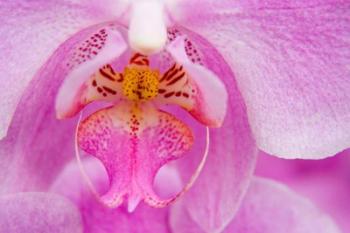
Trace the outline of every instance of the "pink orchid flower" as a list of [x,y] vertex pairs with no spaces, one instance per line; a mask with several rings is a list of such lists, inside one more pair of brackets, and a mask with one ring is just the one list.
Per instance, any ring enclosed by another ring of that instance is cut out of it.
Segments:
[[[324,158],[348,147],[349,140],[349,97],[347,93],[349,70],[349,7],[343,1],[295,2],[263,1],[259,2],[243,1],[108,0],[100,1],[0,1],[0,32],[1,69],[4,73],[1,96],[0,133],[3,138],[0,144],[1,166],[1,216],[5,232],[78,232],[82,230],[81,218],[86,232],[149,232],[258,232],[261,228],[269,232],[282,232],[286,224],[292,222],[296,226],[290,232],[318,227],[320,232],[338,232],[331,220],[299,197],[271,182],[255,178],[249,187],[255,164],[257,146],[266,152],[286,158]],[[107,174],[93,166],[90,170],[97,170],[99,174],[90,174],[85,157],[82,162],[103,204],[117,209],[108,209],[99,205],[81,185],[76,168],[68,163],[76,152],[86,152],[101,161]],[[163,174],[159,194],[175,187],[177,182],[184,185],[162,199],[156,191],[154,180],[161,167],[174,170],[174,180]],[[163,207],[172,203],[189,190],[177,205],[158,210],[145,206],[140,200],[154,207]],[[49,191],[61,194],[34,193],[14,194],[20,191]],[[272,217],[277,208],[279,221],[272,221],[265,211],[270,211]],[[31,216],[39,215],[42,221],[31,225]],[[296,217],[288,211],[295,205],[294,211],[304,213]],[[109,179],[108,185],[103,185],[102,178]],[[75,205],[63,198],[62,195],[71,199]],[[78,120],[77,113],[84,117],[83,121]]]

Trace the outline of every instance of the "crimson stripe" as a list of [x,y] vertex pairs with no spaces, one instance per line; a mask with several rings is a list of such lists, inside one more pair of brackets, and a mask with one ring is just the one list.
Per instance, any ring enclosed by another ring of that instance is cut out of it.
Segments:
[[139,53],[137,53],[130,59],[129,63],[131,64],[144,65],[149,65],[149,61],[147,57],[148,56],[143,55]]
[[137,53],[131,58],[129,63],[133,63],[137,58],[138,60],[138,58],[143,56],[143,57],[145,56],[139,53]]
[[104,71],[103,69],[99,69],[99,71],[103,77],[104,77],[112,81],[117,81],[113,78],[115,77],[113,77],[109,74]]
[[144,65],[148,65],[141,61],[136,61],[131,64],[141,65],[140,66]]
[[110,72],[114,75],[116,74],[112,67],[111,68],[111,64],[110,66],[108,63],[107,68],[109,68]]
[[162,79],[161,77],[160,82],[164,81],[167,77],[170,72],[174,69],[175,69],[176,65],[176,62],[173,66],[164,73]]
[[170,81],[179,71],[180,70],[176,69],[170,73],[166,79],[166,81]]
[[114,90],[105,86],[103,86],[103,89],[108,92],[114,95],[118,93]]
[[116,81],[121,82],[124,80],[124,77],[122,73],[119,73],[120,78]]
[[176,92],[172,92],[165,94],[164,97],[167,98],[168,98],[174,95],[175,93]]
[[142,60],[148,67],[149,63],[149,60],[147,58],[143,58]]
[[175,78],[170,82],[166,85],[168,86],[173,85],[174,84],[180,80],[185,76],[185,72],[181,73],[183,74],[179,74],[181,75]]

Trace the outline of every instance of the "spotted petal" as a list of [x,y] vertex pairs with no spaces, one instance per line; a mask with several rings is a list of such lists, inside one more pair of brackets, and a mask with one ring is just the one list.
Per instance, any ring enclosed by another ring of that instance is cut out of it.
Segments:
[[185,50],[185,43],[184,38],[181,37],[170,43],[167,49],[177,63],[168,70],[164,74],[160,80],[160,94],[158,97],[159,102],[177,104],[187,110],[198,120],[205,125],[213,127],[218,127],[222,125],[226,114],[228,98],[225,86],[215,74],[203,66],[193,63],[188,57]]
[[[24,92],[15,114],[8,132],[8,136],[0,141],[0,193],[11,193],[26,190],[45,190],[55,178],[66,162],[72,159],[74,152],[73,142],[74,138],[74,120],[59,121],[56,117],[54,106],[57,93],[60,86],[64,79],[71,70],[66,65],[71,57],[69,54],[73,54],[77,45],[84,41],[92,34],[102,29],[106,24],[89,27],[76,34],[60,46],[35,76],[28,87]],[[11,79],[12,75],[7,78]]]
[[[235,77],[225,61],[211,45],[203,38],[182,28],[175,28],[179,33],[186,36],[188,43],[192,43],[192,49],[188,49],[188,55],[192,61],[207,67],[219,77],[225,85],[229,94],[228,109],[223,126],[217,129],[210,129],[210,148],[207,162],[195,184],[183,199],[186,207],[195,222],[208,232],[221,232],[227,224],[234,216],[246,191],[248,185],[255,165],[256,154],[256,150],[247,119],[245,107],[235,81]],[[197,165],[201,155],[199,152],[203,146],[197,147],[194,144],[194,149],[188,157],[183,159],[184,163],[179,167],[182,180],[187,180]],[[192,118],[185,114],[186,118],[191,120],[191,125],[197,141],[202,142],[204,135],[203,127],[195,122]],[[176,112],[179,117],[181,112]]]
[[77,32],[97,23],[107,21],[112,18],[118,18],[120,14],[124,11],[126,6],[119,0],[105,0],[99,1],[93,0],[89,1],[81,0],[50,1],[40,0],[32,1],[12,0],[12,1],[0,1],[0,48],[1,54],[0,58],[1,82],[0,103],[1,107],[0,120],[0,138],[6,135],[7,129],[24,90],[35,75],[57,48],[70,37]]
[[115,207],[121,204],[126,195],[129,201],[129,208],[133,209],[141,199],[153,206],[157,206],[162,205],[161,201],[155,194],[152,187],[154,177],[159,168],[166,163],[172,160],[180,158],[191,146],[193,141],[193,137],[189,128],[184,124],[171,115],[157,110],[150,105],[144,105],[138,108],[126,103],[122,103],[117,106],[101,110],[91,115],[80,124],[78,135],[78,143],[81,148],[88,153],[95,156],[102,161],[108,173],[110,181],[110,189],[102,198],[103,202],[110,207]]
[[117,58],[126,50],[127,46],[121,34],[115,26],[110,25],[101,28],[81,43],[77,45],[73,53],[66,56],[70,56],[70,60],[66,65],[71,69],[61,87],[58,93],[56,101],[56,110],[58,118],[63,118],[70,117],[74,115],[87,104],[94,100],[117,100],[121,80],[119,76],[108,63]]
[[182,1],[177,9],[178,23],[200,34],[219,50],[233,70],[246,104],[250,122],[258,144],[266,152],[287,158],[311,158],[316,159],[334,154],[349,147],[350,137],[350,97],[349,93],[350,85],[350,5],[349,1],[337,0],[305,1],[281,1],[277,0],[263,1],[232,1],[195,0],[191,1]]

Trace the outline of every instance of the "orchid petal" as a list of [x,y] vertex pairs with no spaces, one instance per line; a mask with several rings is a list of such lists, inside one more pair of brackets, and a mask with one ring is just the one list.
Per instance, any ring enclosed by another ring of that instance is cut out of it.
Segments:
[[350,227],[349,216],[350,218],[350,203],[348,200],[350,193],[349,179],[350,175],[350,150],[346,150],[333,157],[321,160],[295,160],[291,161],[278,158],[261,153],[259,155],[259,160],[257,164],[256,174],[260,176],[267,177],[282,182],[301,194],[307,197],[328,213],[337,222],[344,232],[347,232]]
[[168,45],[166,49],[170,53],[177,63],[182,65],[181,67],[173,66],[160,81],[160,89],[165,91],[161,96],[164,103],[176,103],[188,110],[196,119],[208,126],[216,127],[220,127],[223,123],[227,108],[227,92],[225,87],[218,77],[208,69],[203,66],[193,63],[188,57],[185,50],[185,43],[184,38],[179,37]]
[[[110,26],[99,30],[77,46],[75,51],[67,64],[71,68],[71,72],[69,72],[58,93],[56,103],[56,109],[58,118],[64,118],[73,116],[87,104],[93,100],[98,99],[110,99],[109,94],[111,93],[106,92],[99,86],[104,82],[103,88],[112,91],[117,94],[118,93],[109,86],[116,84],[116,87],[121,86],[118,82],[119,77],[114,72],[110,65],[106,65],[108,63],[117,58],[126,50],[127,46],[121,35],[116,28]],[[111,79],[108,83],[106,79]],[[115,94],[111,96],[115,99]],[[101,92],[97,91],[100,87]],[[96,87],[94,88],[94,80]],[[105,65],[105,67],[99,68]]]
[[0,104],[2,110],[0,116],[0,138],[5,136],[16,107],[24,90],[41,67],[53,53],[57,47],[78,31],[89,26],[100,22],[104,22],[113,17],[118,17],[125,9],[126,5],[114,0],[108,0],[98,1],[94,0],[88,1],[83,0],[73,1],[69,0],[61,1],[50,1],[40,0],[27,2],[19,0],[3,1],[0,4],[0,50],[2,55],[0,59],[1,81]]
[[[232,68],[246,103],[250,124],[260,148],[269,153],[286,158],[308,158],[317,159],[332,155],[350,146],[350,66],[350,8],[349,2],[340,0],[308,1],[211,1],[184,1],[175,9],[177,22],[207,38],[210,43],[217,48]],[[194,6],[197,10],[193,11]]]
[[[259,233],[263,232],[276,233],[282,232],[295,233],[307,233],[311,232],[330,233],[340,233],[339,229],[330,218],[307,200],[291,191],[284,186],[276,182],[260,178],[255,178],[248,191],[236,216],[222,233],[247,233]],[[184,206],[180,204],[175,206],[170,215],[171,225],[174,233],[192,233],[211,232],[209,231],[204,231],[192,220],[190,215]],[[215,233],[220,231],[211,231]]]
[[61,45],[40,70],[26,89],[16,111],[10,128],[7,137],[0,141],[0,193],[6,193],[30,190],[32,191],[45,190],[55,178],[57,174],[67,161],[74,158],[74,138],[75,120],[67,120],[63,121],[57,120],[54,105],[58,90],[63,80],[71,70],[66,64],[71,57],[67,56],[75,51],[76,45],[81,43],[90,35],[106,26],[107,25],[103,24],[88,28],[78,33]]
[[129,206],[132,210],[135,208],[139,201],[143,200],[153,206],[163,206],[162,202],[153,191],[153,181],[157,171],[165,164],[170,161],[179,158],[191,147],[193,139],[191,131],[187,126],[169,114],[157,110],[151,106],[143,106],[135,110],[131,104],[124,103],[114,107],[101,110],[91,115],[80,124],[78,134],[78,142],[80,147],[88,153],[97,157],[105,165],[111,183],[110,190],[102,197],[102,201],[108,206],[113,207],[119,206],[123,201],[124,196],[128,196]]
[[55,194],[41,193],[19,193],[15,194],[0,197],[0,232],[13,233],[20,233],[24,232],[28,233],[47,232],[60,232],[64,233],[77,232],[75,233],[83,232],[81,218],[79,211],[69,200],[61,196]]
[[[110,209],[98,203],[87,187],[81,179],[72,179],[72,177],[80,177],[80,170],[75,162],[70,162],[65,168],[60,175],[51,189],[52,192],[56,192],[66,196],[78,206],[82,214],[84,225],[84,232],[89,233],[119,233],[124,232],[147,233],[170,233],[168,226],[168,208],[159,209],[151,208],[141,203],[132,213],[128,212],[124,205],[116,209]],[[90,157],[82,161],[82,162],[85,169],[92,182],[99,192],[102,192],[108,189],[108,178],[102,164],[95,158]],[[172,186],[168,179],[164,182],[161,187]]]
[[260,178],[255,180],[247,194],[241,208],[236,217],[225,230],[224,233],[235,232],[253,232],[251,233],[260,232],[262,228],[267,232],[288,232],[307,233],[311,232],[330,233],[340,233],[340,232],[337,226],[330,217],[315,206],[308,200],[298,195],[279,183],[269,180]]
[[[203,38],[182,28],[177,29],[187,36],[188,40],[192,43],[194,49],[200,52],[205,51],[204,56],[201,56],[201,62],[203,66],[210,70],[220,78],[227,88],[228,93],[227,114],[222,126],[219,128],[210,130],[210,144],[209,155],[205,166],[201,174],[195,184],[184,197],[184,201],[185,205],[192,217],[201,227],[209,232],[218,232],[223,229],[233,218],[248,186],[255,165],[256,151],[255,144],[249,126],[243,101],[235,83],[233,74],[223,59],[213,47]],[[183,158],[184,162],[180,164],[180,170],[183,180],[188,180],[202,156],[202,152],[203,144],[195,145],[188,156]],[[198,123],[182,111],[177,111],[176,114],[189,125],[191,125],[197,142],[204,142],[204,130],[202,125]],[[217,105],[225,104],[218,101]]]

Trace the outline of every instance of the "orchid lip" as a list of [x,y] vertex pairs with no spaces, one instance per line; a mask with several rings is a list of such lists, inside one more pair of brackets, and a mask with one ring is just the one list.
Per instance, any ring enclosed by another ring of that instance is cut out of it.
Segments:
[[[127,209],[129,213],[133,212],[144,197],[145,200],[145,202],[154,207],[160,208],[165,207],[169,205],[179,199],[192,187],[199,176],[207,160],[209,154],[210,142],[210,132],[208,127],[206,127],[206,144],[204,152],[201,160],[196,169],[189,180],[183,188],[177,194],[170,198],[162,200],[156,196],[152,196],[148,195],[143,197],[139,195],[129,195],[127,205]],[[76,130],[75,137],[75,154],[78,166],[83,179],[86,183],[91,192],[95,197],[98,202],[105,206],[109,208],[115,208],[122,204],[123,200],[123,196],[117,196],[111,199],[106,195],[101,197],[84,168],[81,158],[79,150],[78,139],[78,132],[80,123],[82,118],[82,114],[80,114]]]

